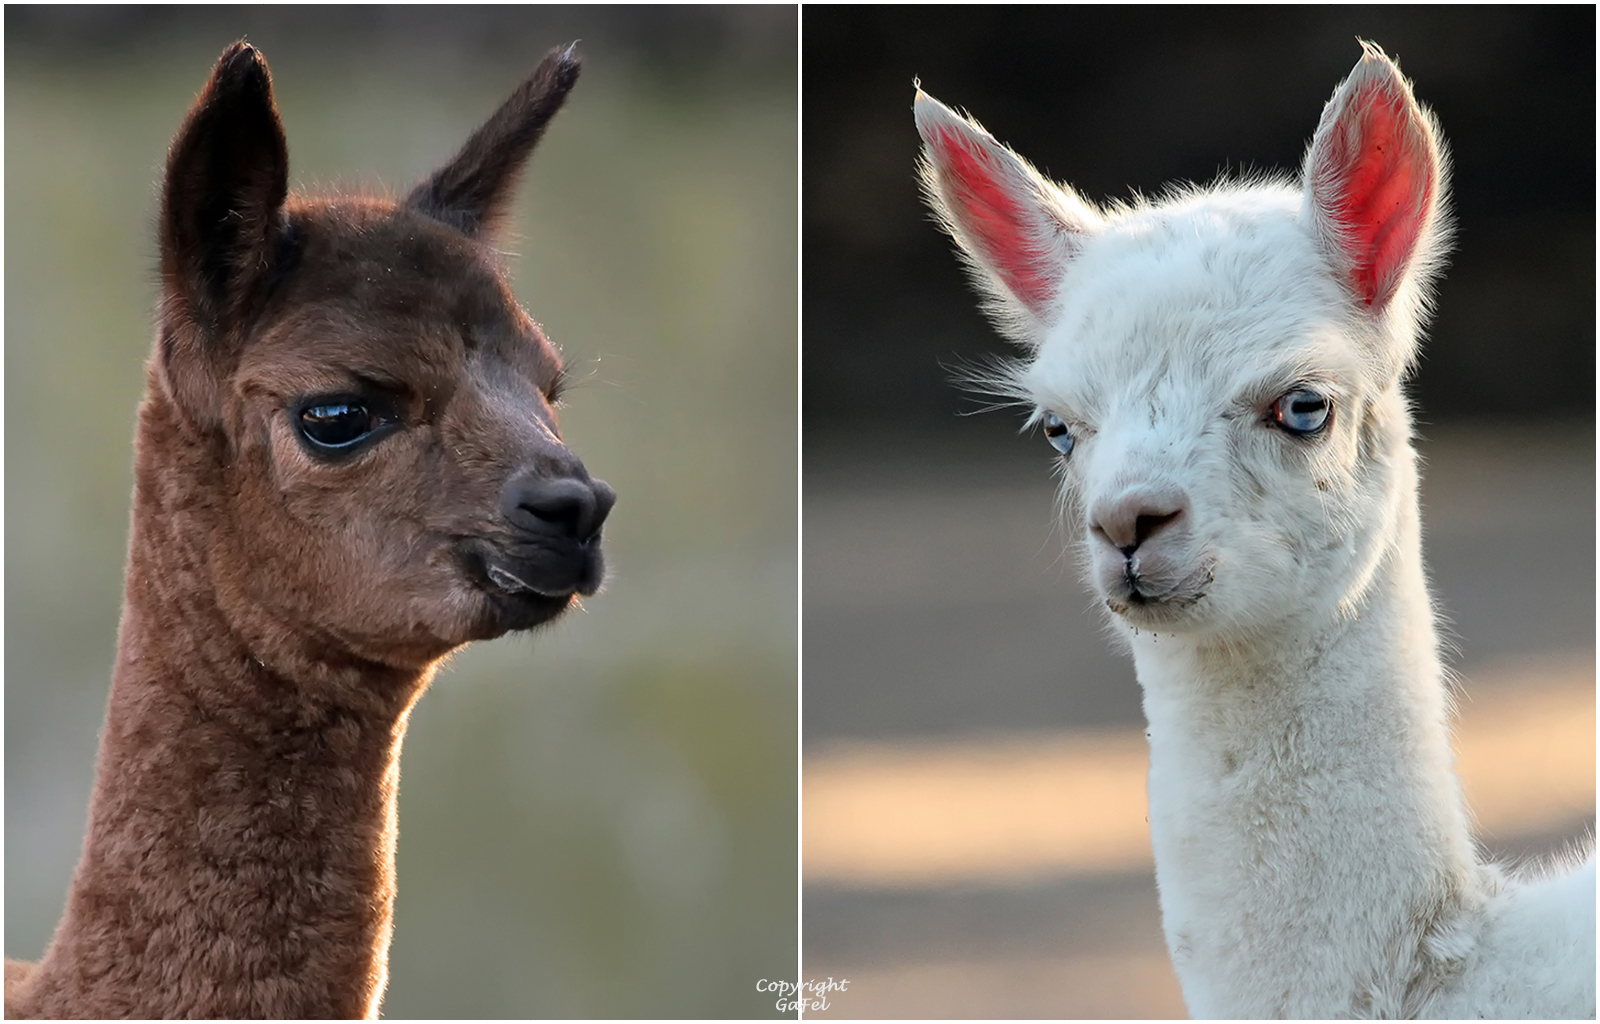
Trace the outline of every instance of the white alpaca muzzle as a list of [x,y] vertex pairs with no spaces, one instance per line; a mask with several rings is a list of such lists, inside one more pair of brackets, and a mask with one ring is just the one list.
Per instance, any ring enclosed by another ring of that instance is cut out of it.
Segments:
[[1203,597],[1213,578],[1214,558],[1195,550],[1192,507],[1186,492],[1176,485],[1151,483],[1128,486],[1112,497],[1096,499],[1089,503],[1086,542],[1091,550],[1092,582],[1112,611],[1135,622],[1165,622]]

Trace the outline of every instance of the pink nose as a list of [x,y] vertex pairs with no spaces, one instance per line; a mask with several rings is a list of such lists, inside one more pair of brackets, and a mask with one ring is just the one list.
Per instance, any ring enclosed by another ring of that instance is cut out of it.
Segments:
[[1181,521],[1190,509],[1186,494],[1176,487],[1138,487],[1112,498],[1095,500],[1090,507],[1088,520],[1091,534],[1129,557],[1151,537]]

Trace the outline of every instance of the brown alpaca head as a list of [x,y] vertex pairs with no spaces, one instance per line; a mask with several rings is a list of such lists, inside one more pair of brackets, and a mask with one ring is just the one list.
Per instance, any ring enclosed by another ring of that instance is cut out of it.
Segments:
[[416,667],[463,643],[545,623],[601,584],[600,528],[616,498],[562,442],[553,410],[564,378],[559,353],[513,298],[488,237],[525,161],[577,78],[579,66],[570,49],[553,51],[447,164],[400,202],[374,198],[290,198],[285,137],[261,53],[241,41],[224,52],[170,149],[159,225],[163,297],[139,446],[139,481],[149,509],[198,557],[224,611],[256,646],[293,645],[318,657]]

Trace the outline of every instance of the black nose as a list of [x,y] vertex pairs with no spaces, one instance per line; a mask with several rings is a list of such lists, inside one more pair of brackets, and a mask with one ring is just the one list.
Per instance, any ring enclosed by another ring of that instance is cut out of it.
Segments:
[[572,476],[549,477],[529,474],[513,478],[505,488],[502,505],[504,513],[511,522],[525,530],[587,541],[597,534],[617,499],[614,490],[602,481]]

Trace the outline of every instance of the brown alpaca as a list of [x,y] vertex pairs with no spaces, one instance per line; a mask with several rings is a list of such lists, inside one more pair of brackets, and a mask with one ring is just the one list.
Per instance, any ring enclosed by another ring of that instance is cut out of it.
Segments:
[[393,900],[398,758],[408,714],[441,657],[460,645],[548,622],[602,581],[599,530],[615,498],[560,441],[552,409],[563,377],[558,354],[512,297],[485,234],[507,202],[518,171],[579,74],[571,49],[553,51],[448,164],[398,203],[373,198],[289,199],[286,143],[262,55],[241,41],[225,50],[169,152],[159,230],[163,295],[137,430],[132,522],[119,644],[84,848],[58,930],[39,964],[6,963],[5,1012],[13,1018],[374,1017],[385,986]]

